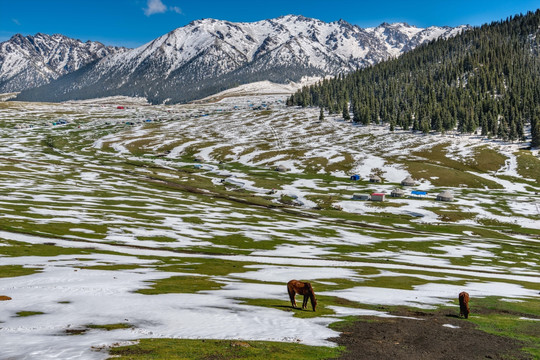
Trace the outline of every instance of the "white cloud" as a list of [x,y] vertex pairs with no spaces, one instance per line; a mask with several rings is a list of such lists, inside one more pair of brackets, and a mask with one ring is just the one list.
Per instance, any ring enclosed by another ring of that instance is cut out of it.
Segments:
[[146,16],[148,16],[159,13],[164,13],[168,11],[171,11],[179,14],[183,14],[181,8],[177,6],[172,6],[168,7],[161,1],[163,0],[148,0],[147,3],[147,8],[143,9]]
[[170,10],[179,14],[182,14],[182,10],[177,6],[172,6],[171,5]]
[[145,15],[148,16],[158,13],[163,13],[167,11],[167,7],[163,4],[161,0],[148,0],[147,3],[147,7],[144,11]]
[[17,19],[13,18],[12,21],[17,25],[21,25],[19,21]]

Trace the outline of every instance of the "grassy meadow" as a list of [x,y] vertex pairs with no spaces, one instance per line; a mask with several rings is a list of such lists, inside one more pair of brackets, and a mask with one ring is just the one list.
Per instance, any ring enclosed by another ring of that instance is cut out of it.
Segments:
[[[328,340],[339,336],[341,325],[364,315],[385,316],[399,313],[400,308],[433,311],[443,309],[459,314],[457,296],[460,291],[470,292],[472,312],[470,320],[482,331],[522,341],[524,354],[540,358],[540,300],[540,158],[537,150],[526,149],[525,144],[495,142],[476,135],[416,134],[380,126],[361,127],[330,116],[319,122],[317,109],[285,108],[282,96],[245,96],[204,104],[153,106],[116,99],[103,103],[78,102],[59,104],[0,102],[0,294],[12,299],[0,302],[0,337],[6,340],[3,350],[8,358],[39,355],[134,359],[208,358],[231,359],[336,359],[345,349]],[[317,312],[291,308],[285,285],[291,279],[311,281],[318,297]],[[353,200],[353,194],[387,193],[385,202]],[[437,194],[448,189],[455,195],[452,202],[436,201]],[[400,185],[409,174],[417,183],[412,188]],[[389,195],[396,187],[404,190],[406,196],[393,198]],[[426,191],[425,197],[411,197],[411,190]],[[381,176],[382,183],[368,182],[371,174]],[[284,165],[289,171],[276,172],[277,165]],[[59,119],[67,120],[67,124],[51,125]],[[251,110],[264,103],[268,110]],[[355,174],[361,175],[358,181],[348,179]]]

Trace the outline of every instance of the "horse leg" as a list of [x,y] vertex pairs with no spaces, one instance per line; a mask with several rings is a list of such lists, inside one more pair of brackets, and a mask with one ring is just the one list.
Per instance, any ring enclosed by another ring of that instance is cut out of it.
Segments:
[[293,289],[288,288],[288,291],[291,303],[294,308],[296,308],[295,293]]
[[304,294],[303,300],[303,304],[302,309],[306,309],[307,308],[307,304],[309,296],[306,294],[305,296]]

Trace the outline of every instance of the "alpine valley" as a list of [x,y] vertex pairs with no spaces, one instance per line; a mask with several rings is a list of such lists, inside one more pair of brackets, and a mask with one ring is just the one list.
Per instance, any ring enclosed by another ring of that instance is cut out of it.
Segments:
[[[294,15],[250,24],[200,19],[135,49],[114,48],[55,35],[16,36],[1,45],[1,78],[0,116],[0,360],[210,359],[281,360],[540,359],[540,9],[478,26],[416,28],[401,22],[363,29],[341,21],[327,23]],[[138,10],[131,22],[141,27],[141,3],[163,5],[167,11],[143,23],[178,18],[171,1],[27,1],[46,4],[39,16],[47,20],[66,12],[65,5],[82,4],[97,15],[85,14],[93,35],[111,9],[129,2]],[[305,1],[305,9],[320,5],[322,12],[338,3]],[[473,24],[480,22],[468,5],[461,10]],[[13,14],[24,25],[21,0],[17,0]],[[470,296],[470,308],[458,300],[463,292]],[[8,6],[0,1],[1,26]],[[114,33],[104,25],[103,36]],[[376,5],[390,9],[391,1]]]
[[341,20],[329,23],[301,16],[288,15],[273,19],[250,23],[236,23],[211,19],[198,20],[162,36],[140,47],[130,50],[106,47],[98,43],[85,43],[58,35],[48,36],[39,34],[34,37],[17,35],[0,46],[0,88],[4,93],[32,88],[18,95],[18,100],[42,101],[60,101],[121,95],[147,98],[151,103],[181,103],[204,97],[240,84],[264,80],[282,83],[299,80],[304,76],[325,76],[349,72],[402,54],[422,44],[438,38],[448,38],[467,30],[469,26],[420,28],[403,23],[383,23],[377,27],[364,29]]

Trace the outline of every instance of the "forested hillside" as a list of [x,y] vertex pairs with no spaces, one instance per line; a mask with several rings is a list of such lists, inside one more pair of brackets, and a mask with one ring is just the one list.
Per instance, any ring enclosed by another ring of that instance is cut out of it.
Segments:
[[301,89],[287,100],[289,105],[318,106],[330,112],[343,114],[343,118],[366,124],[383,122],[390,124],[391,131],[398,127],[427,133],[431,131],[446,132],[454,129],[462,133],[479,132],[483,135],[508,140],[525,140],[527,126],[531,126],[531,146],[540,146],[540,28],[540,10],[471,29],[447,40],[436,40],[392,60],[348,74],[325,80],[315,85]]

